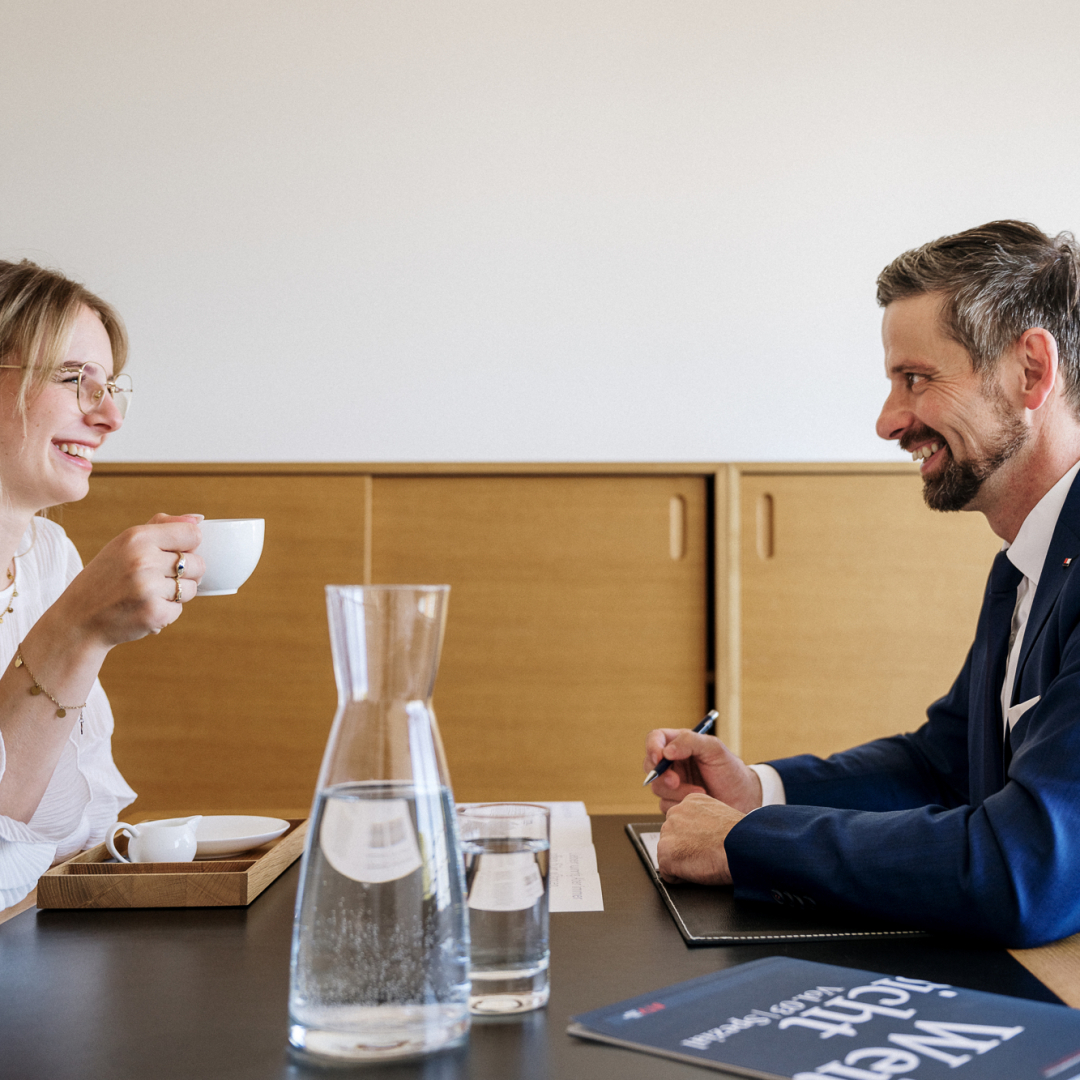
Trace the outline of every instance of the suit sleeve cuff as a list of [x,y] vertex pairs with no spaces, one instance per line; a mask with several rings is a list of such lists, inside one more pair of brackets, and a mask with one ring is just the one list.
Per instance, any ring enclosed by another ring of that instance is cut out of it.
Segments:
[[775,805],[785,805],[787,800],[783,780],[775,768],[767,764],[753,764],[749,766],[759,777],[762,788],[762,806]]

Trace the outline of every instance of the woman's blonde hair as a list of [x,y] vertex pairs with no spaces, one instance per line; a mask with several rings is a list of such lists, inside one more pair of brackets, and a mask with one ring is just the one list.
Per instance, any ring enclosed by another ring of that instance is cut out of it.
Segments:
[[27,400],[43,388],[63,362],[80,309],[85,305],[101,319],[110,340],[115,374],[119,373],[127,360],[128,342],[126,330],[120,317],[114,308],[81,285],[56,272],[24,259],[17,263],[0,260],[0,363],[19,365],[22,369],[17,404],[19,411],[25,415]]

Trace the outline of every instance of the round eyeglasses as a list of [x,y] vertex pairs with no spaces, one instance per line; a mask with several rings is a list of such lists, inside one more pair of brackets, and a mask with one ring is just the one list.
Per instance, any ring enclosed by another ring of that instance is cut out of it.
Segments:
[[[99,409],[107,392],[121,417],[125,418],[128,412],[133,391],[130,376],[122,374],[110,379],[104,369],[95,362],[87,362],[80,365],[64,365],[57,369],[53,376],[54,383],[68,387],[76,392],[80,411],[85,415],[89,415]],[[0,368],[22,370],[21,366],[0,364]]]

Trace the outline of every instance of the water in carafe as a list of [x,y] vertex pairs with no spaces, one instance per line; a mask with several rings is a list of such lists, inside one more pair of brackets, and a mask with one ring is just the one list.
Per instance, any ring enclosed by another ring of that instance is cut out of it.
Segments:
[[448,586],[351,586],[326,589],[339,705],[321,769],[305,851],[294,926],[290,996],[290,1043],[305,1054],[344,1061],[372,1061],[411,1057],[458,1044],[469,1032],[469,943],[462,860],[451,789],[431,700],[445,623]]

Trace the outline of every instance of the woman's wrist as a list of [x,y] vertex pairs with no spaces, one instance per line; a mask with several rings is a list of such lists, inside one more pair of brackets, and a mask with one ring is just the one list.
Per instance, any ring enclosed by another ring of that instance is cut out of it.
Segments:
[[83,702],[92,686],[111,647],[105,644],[77,625],[72,624],[50,608],[27,633],[20,646],[20,652],[27,667],[34,673],[32,681],[49,689],[50,694],[62,701]]

